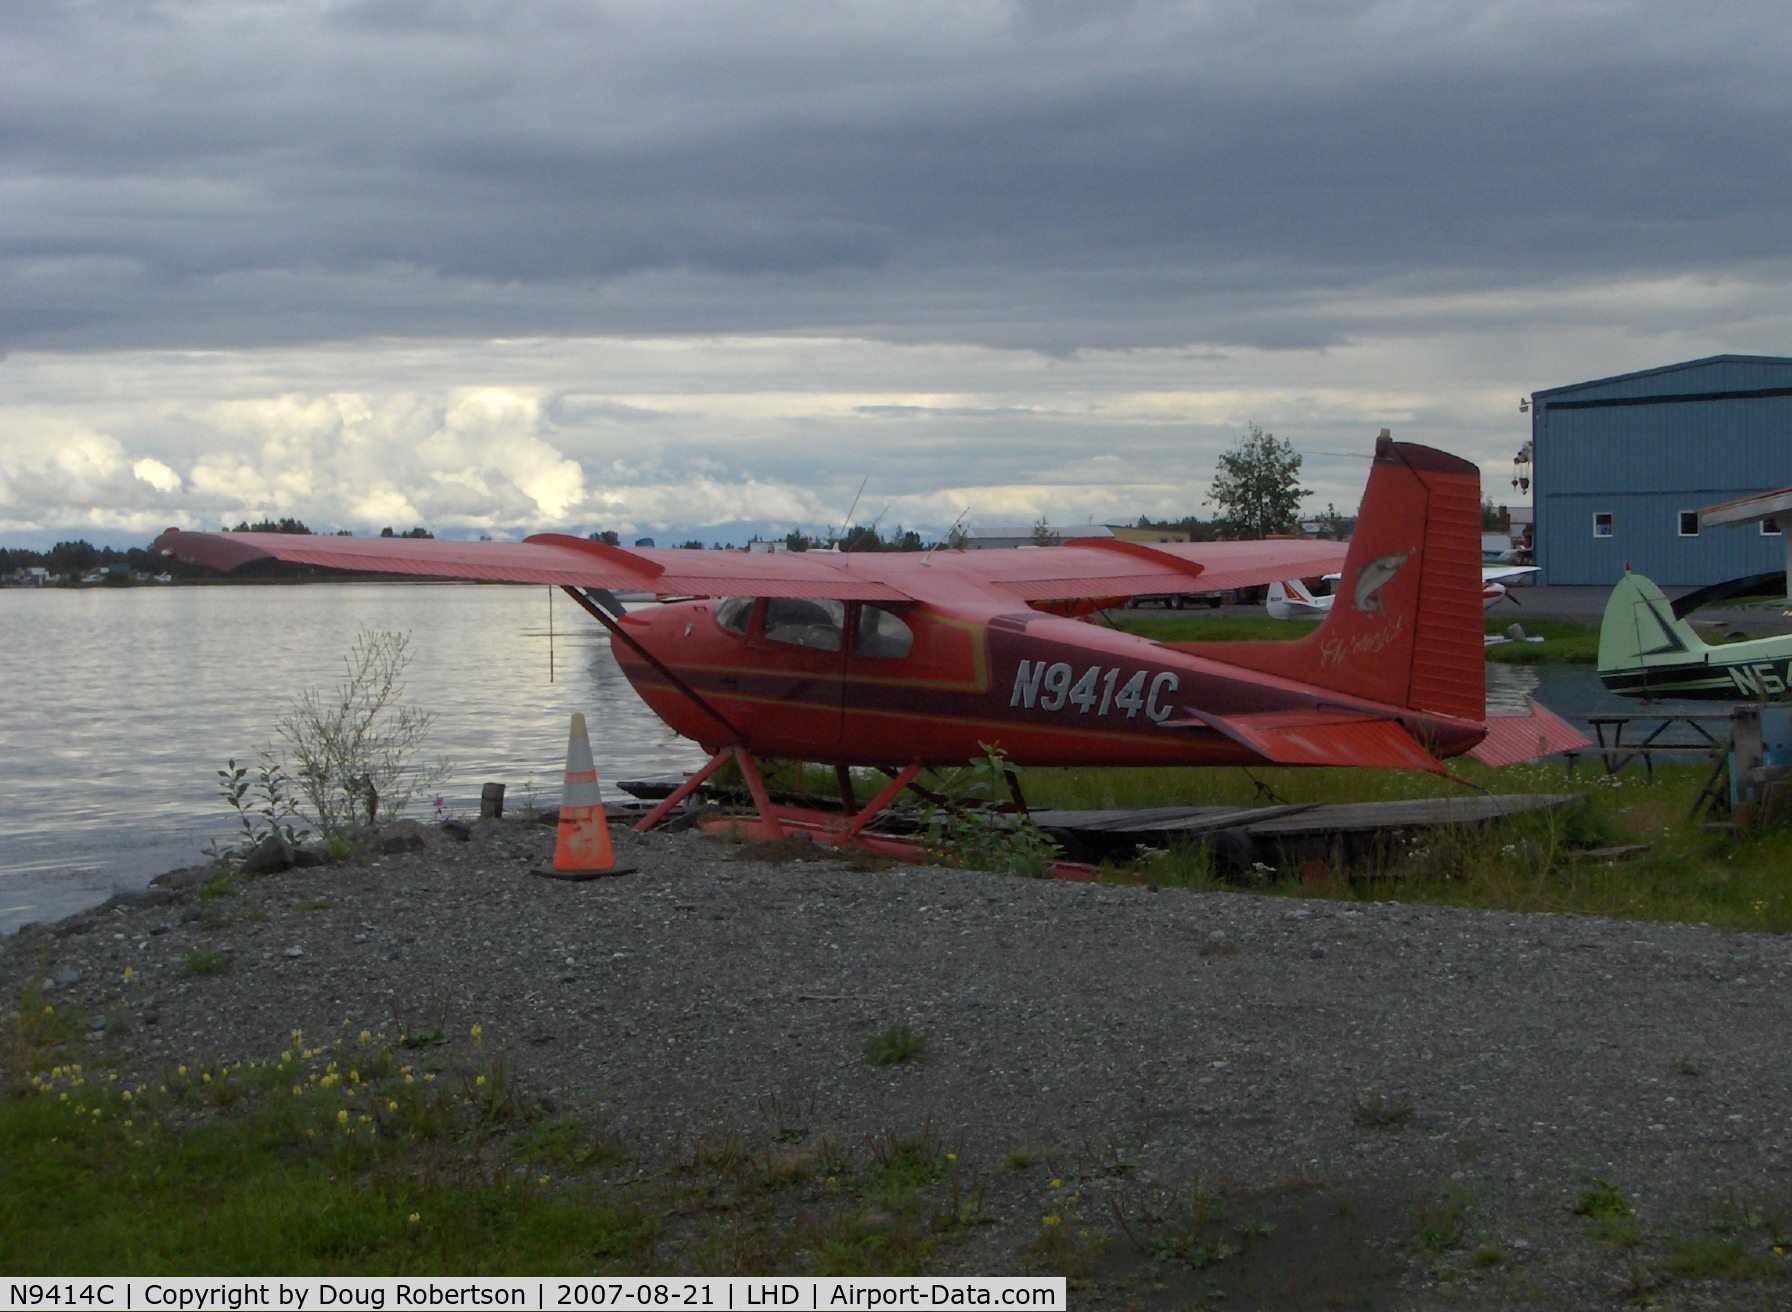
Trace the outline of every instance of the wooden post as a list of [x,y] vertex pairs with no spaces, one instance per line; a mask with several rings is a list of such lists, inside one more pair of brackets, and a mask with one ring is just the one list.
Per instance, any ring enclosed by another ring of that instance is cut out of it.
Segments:
[[480,813],[481,819],[493,819],[502,818],[503,814],[506,785],[499,782],[488,782],[482,786]]
[[1740,831],[1757,827],[1760,817],[1759,785],[1753,773],[1762,765],[1763,745],[1760,709],[1755,704],[1733,706],[1731,733],[1731,776],[1736,793],[1735,824]]

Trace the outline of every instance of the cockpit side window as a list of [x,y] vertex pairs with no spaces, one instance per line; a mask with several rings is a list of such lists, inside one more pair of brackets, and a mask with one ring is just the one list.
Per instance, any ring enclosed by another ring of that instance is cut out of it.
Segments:
[[841,650],[846,603],[835,600],[800,598],[769,598],[763,626],[766,640],[785,643],[820,651],[837,652]]
[[738,634],[745,634],[748,627],[755,598],[749,597],[728,597],[717,602],[713,611],[715,622],[724,630]]
[[897,658],[907,656],[912,648],[914,637],[911,628],[898,616],[891,612],[870,604],[862,604],[859,609],[854,641],[854,653],[861,656],[884,658]]

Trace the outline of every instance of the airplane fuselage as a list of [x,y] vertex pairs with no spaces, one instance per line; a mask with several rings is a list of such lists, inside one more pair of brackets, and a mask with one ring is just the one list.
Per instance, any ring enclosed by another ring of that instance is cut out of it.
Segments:
[[624,617],[623,628],[685,685],[685,689],[621,643],[614,653],[638,692],[675,730],[713,749],[736,737],[757,754],[864,765],[961,763],[997,743],[1017,765],[1240,764],[1262,763],[1259,755],[1200,721],[1200,713],[1220,716],[1353,705],[1401,719],[1443,756],[1465,750],[1480,739],[1482,726],[1359,701],[1101,626],[1062,618],[1005,602],[947,609],[919,603],[833,605],[839,623],[780,625],[789,601],[734,599],[677,603]]

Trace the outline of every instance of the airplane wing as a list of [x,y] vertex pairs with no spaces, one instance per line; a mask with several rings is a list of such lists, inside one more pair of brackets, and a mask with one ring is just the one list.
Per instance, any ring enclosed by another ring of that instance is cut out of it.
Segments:
[[852,600],[908,600],[912,594],[838,565],[849,558],[829,553],[761,553],[617,547],[567,535],[543,534],[518,542],[467,541],[265,533],[193,532],[170,529],[158,537],[152,547],[192,563],[227,570],[253,560],[269,558],[344,570],[452,579],[533,583],[694,596],[798,596]]
[[1482,568],[1483,583],[1503,582],[1536,574],[1540,571],[1540,566],[1488,566]]
[[[934,562],[969,581],[1030,601],[1167,593],[1210,593],[1261,585],[1341,566],[1347,549],[1342,542],[1294,539],[1145,545],[1110,539],[1082,538],[1057,547],[936,553]],[[893,565],[904,557],[884,556]],[[906,574],[898,580],[906,586],[910,580]]]
[[789,596],[874,601],[931,600],[1003,595],[1022,602],[1171,592],[1202,593],[1252,586],[1338,567],[1346,550],[1342,543],[1304,540],[1146,545],[1104,539],[1078,539],[1062,546],[1027,549],[917,553],[751,552],[665,548],[622,548],[556,533],[510,542],[260,533],[199,532],[170,529],[157,538],[153,548],[198,565],[227,570],[256,559],[271,558],[338,569],[421,577],[537,583],[694,596]]

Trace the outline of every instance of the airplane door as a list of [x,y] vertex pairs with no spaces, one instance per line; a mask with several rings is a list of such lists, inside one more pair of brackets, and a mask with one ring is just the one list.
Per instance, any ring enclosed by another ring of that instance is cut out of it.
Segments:
[[846,657],[845,646],[846,602],[829,599],[768,597],[755,645],[762,660],[761,694],[750,714],[752,726],[744,725],[756,740],[780,742],[793,754],[831,749],[841,738]]

